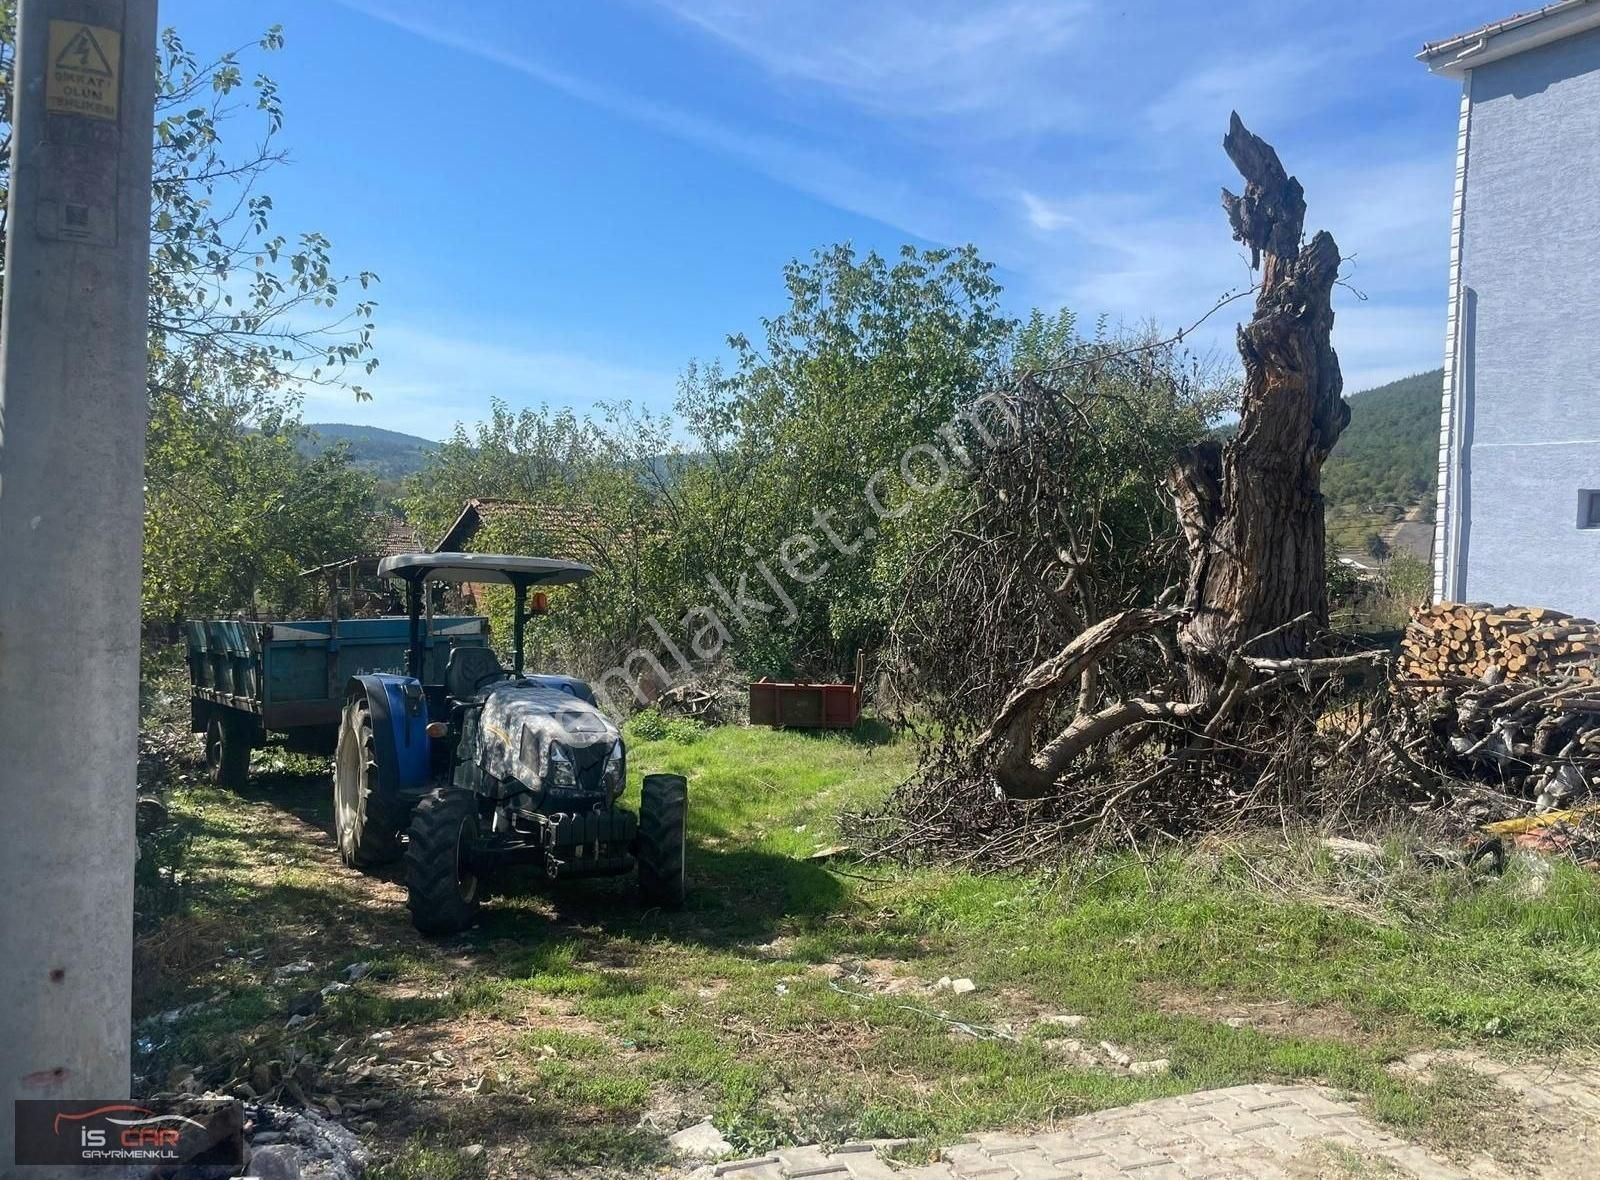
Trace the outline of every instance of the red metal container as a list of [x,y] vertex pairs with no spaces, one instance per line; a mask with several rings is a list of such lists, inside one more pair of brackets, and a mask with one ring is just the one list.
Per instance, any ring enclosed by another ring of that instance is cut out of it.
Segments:
[[751,725],[764,725],[776,728],[814,728],[851,729],[858,723],[861,709],[862,657],[858,652],[856,683],[836,683],[776,682],[765,679],[749,684],[749,717]]

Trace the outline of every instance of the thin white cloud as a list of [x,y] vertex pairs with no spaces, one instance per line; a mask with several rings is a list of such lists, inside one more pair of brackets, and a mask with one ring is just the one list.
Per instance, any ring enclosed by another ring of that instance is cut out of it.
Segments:
[[372,401],[356,403],[345,389],[313,389],[307,393],[304,411],[307,420],[335,420],[382,426],[435,439],[447,436],[458,422],[472,423],[485,417],[491,398],[500,398],[515,406],[545,403],[587,412],[602,402],[628,401],[658,406],[670,403],[677,384],[676,372],[643,368],[566,349],[505,346],[506,334],[456,335],[410,324],[385,322],[380,328],[379,345],[383,363],[364,383],[373,393]]
[[[836,207],[931,241],[975,241],[1008,271],[1013,294],[1135,322],[1188,323],[1249,277],[1214,200],[1215,185],[1239,183],[1217,146],[1230,109],[1275,142],[1308,189],[1310,229],[1329,227],[1353,262],[1351,278],[1374,302],[1351,304],[1340,345],[1352,375],[1429,367],[1441,295],[1449,199],[1448,127],[1419,155],[1414,129],[1402,124],[1351,127],[1339,109],[1378,71],[1413,68],[1392,43],[1401,11],[1365,0],[1319,13],[1315,25],[1272,0],[1242,0],[1235,7],[1105,8],[1073,0],[1005,0],[986,6],[959,0],[769,0],[634,0],[681,30],[724,60],[737,104],[693,103],[668,82],[612,77],[599,65],[592,76],[557,66],[510,6],[446,13],[420,0],[342,0],[352,7],[442,46],[503,66],[580,101],[723,157]],[[1240,304],[1213,318],[1200,341],[1228,347]],[[1253,43],[1285,47],[1242,55],[1244,32]]]
[[[1147,106],[1143,115],[1156,134],[1210,145],[1227,125],[1228,115],[1236,109],[1257,127],[1283,123],[1291,114],[1302,117],[1312,108],[1325,104],[1332,96],[1330,84],[1323,77],[1327,65],[1298,47],[1207,61],[1195,67]],[[1306,84],[1315,77],[1316,86]]]
[[780,137],[735,126],[668,103],[595,82],[554,67],[533,54],[508,48],[512,39],[473,36],[446,17],[429,10],[427,16],[383,0],[339,0],[347,6],[431,42],[512,69],[573,98],[716,153],[737,159],[756,171],[843,210],[865,216],[931,241],[943,238],[949,229],[928,204],[918,199],[914,189],[898,177],[880,177],[844,158],[840,152],[808,147]]
[[[744,0],[656,0],[666,11],[751,59],[776,77],[816,84],[869,111],[917,120],[1005,112],[1006,119],[990,126],[994,134],[1014,133],[1019,122],[1058,124],[1075,118],[1080,108],[1053,74],[1065,49],[1077,39],[1091,6],[1071,0],[1013,0],[978,6],[964,0],[893,0],[875,5],[829,0],[783,0],[777,3],[749,3]],[[1055,102],[1039,101],[1053,88]]]

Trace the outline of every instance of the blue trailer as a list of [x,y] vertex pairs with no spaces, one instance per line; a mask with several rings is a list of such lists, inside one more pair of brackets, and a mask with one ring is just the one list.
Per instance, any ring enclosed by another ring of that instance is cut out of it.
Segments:
[[395,617],[279,621],[197,620],[185,623],[191,684],[192,729],[206,735],[206,758],[213,782],[235,788],[244,785],[251,749],[263,744],[268,732],[285,734],[291,749],[331,755],[336,744],[347,686],[353,678],[374,673],[405,674],[413,642],[420,650],[429,682],[442,682],[451,655],[457,648],[489,646],[488,619],[475,616],[438,616],[417,618]]

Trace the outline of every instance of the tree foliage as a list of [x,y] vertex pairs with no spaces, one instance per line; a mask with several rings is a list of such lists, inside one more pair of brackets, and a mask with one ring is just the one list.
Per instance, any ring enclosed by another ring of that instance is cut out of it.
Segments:
[[186,615],[296,609],[319,589],[298,576],[303,569],[369,550],[371,477],[350,465],[337,449],[307,460],[297,449],[297,431],[291,422],[269,418],[245,419],[195,411],[176,397],[160,395],[153,404],[148,436],[152,462],[147,473],[144,608],[146,618],[175,621]]
[[[582,584],[552,591],[556,607],[548,621],[530,631],[530,660],[593,672],[616,661],[645,631],[650,616],[673,617],[682,579],[673,566],[670,540],[659,512],[653,473],[654,460],[674,453],[668,424],[627,405],[603,407],[595,418],[545,407],[515,409],[496,399],[488,418],[469,429],[460,423],[407,484],[402,503],[426,544],[436,543],[471,499],[503,502],[504,510],[490,515],[470,544],[475,551],[525,553],[582,561],[593,566],[599,575]],[[510,636],[510,594],[492,587],[486,599],[497,639]]]
[[[837,672],[847,667],[855,649],[880,644],[896,607],[911,535],[925,528],[958,461],[940,434],[996,371],[1017,325],[999,311],[1000,286],[975,248],[924,250],[904,246],[893,261],[838,244],[784,269],[788,308],[763,322],[763,339],[731,336],[732,364],[690,369],[678,405],[702,458],[662,491],[668,518],[682,542],[683,563],[703,578],[752,579],[759,562],[776,571],[795,607],[776,610],[740,628],[734,644],[745,667],[760,673]],[[822,550],[802,580],[784,574],[783,544],[798,535]],[[824,530],[816,513],[835,513]]]
[[[733,335],[727,364],[691,365],[683,379],[674,423],[619,404],[588,418],[546,409],[516,411],[500,404],[472,431],[460,427],[410,485],[406,511],[437,537],[470,497],[502,497],[535,506],[541,511],[503,515],[475,543],[534,552],[568,543],[566,555],[592,561],[603,574],[563,600],[550,630],[595,638],[594,657],[612,663],[634,645],[689,647],[690,633],[717,612],[718,655],[755,674],[836,673],[847,667],[856,648],[880,643],[897,603],[912,531],[925,528],[938,492],[912,493],[955,458],[917,452],[944,446],[939,432],[994,372],[1016,326],[998,311],[999,288],[976,250],[903,250],[893,261],[840,244],[785,268],[786,308],[762,322],[762,339]],[[554,508],[578,532],[557,537],[540,524]],[[810,548],[815,556],[797,564],[792,555]],[[827,541],[830,527],[844,546]]]

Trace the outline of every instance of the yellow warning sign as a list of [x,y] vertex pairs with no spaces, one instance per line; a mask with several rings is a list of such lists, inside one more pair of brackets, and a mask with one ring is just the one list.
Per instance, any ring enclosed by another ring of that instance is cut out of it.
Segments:
[[50,20],[49,25],[49,60],[46,91],[48,113],[84,116],[115,121],[118,116],[121,37],[118,30],[71,21]]

